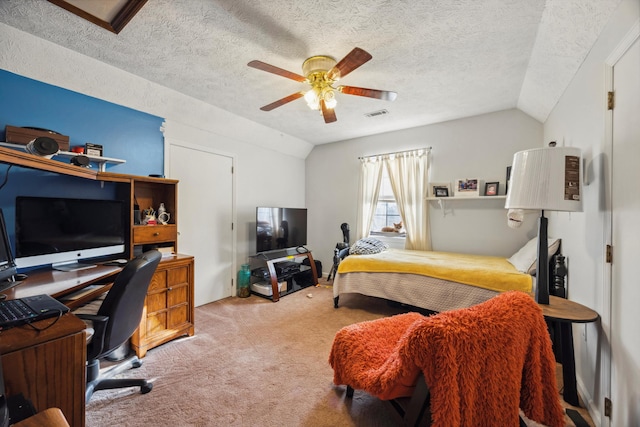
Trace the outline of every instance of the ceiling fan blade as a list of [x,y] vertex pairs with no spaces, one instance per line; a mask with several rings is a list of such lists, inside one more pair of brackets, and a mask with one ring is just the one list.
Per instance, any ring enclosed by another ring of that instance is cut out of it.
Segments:
[[345,76],[368,61],[372,59],[372,56],[367,52],[360,48],[356,47],[348,54],[327,73],[327,77],[332,80],[337,80]]
[[260,110],[265,111],[270,111],[285,104],[295,100],[304,96],[304,92],[297,92],[274,102],[270,104],[264,106],[260,108]]
[[396,92],[364,88],[349,86],[339,86],[337,90],[345,94],[361,96],[373,98],[390,101],[394,101],[397,96]]
[[334,109],[327,108],[324,99],[321,100],[321,105],[322,113],[325,123],[330,123],[338,121]]
[[246,65],[257,69],[275,74],[287,78],[300,82],[305,82],[306,78],[303,76],[280,68],[257,60],[253,60]]

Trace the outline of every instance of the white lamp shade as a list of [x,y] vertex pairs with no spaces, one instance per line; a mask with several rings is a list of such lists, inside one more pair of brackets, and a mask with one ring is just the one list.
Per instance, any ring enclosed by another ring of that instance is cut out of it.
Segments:
[[512,209],[546,210],[559,211],[582,211],[582,187],[581,156],[580,149],[572,147],[550,147],[521,151],[514,154],[508,191],[505,208]]

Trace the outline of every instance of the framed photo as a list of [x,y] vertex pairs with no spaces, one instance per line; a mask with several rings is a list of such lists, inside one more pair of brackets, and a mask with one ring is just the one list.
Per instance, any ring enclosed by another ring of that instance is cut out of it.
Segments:
[[436,183],[431,183],[430,188],[429,197],[447,197],[451,196],[451,191],[449,183],[441,182]]
[[479,179],[456,179],[455,195],[458,197],[470,197],[479,196]]
[[485,185],[484,196],[497,196],[499,191],[499,182],[486,182]]
[[440,186],[434,188],[435,196],[436,197],[449,197],[449,191],[448,187]]
[[85,154],[93,156],[102,156],[103,150],[103,149],[102,145],[89,143],[86,143],[85,146],[85,151],[84,149]]
[[508,192],[509,186],[510,181],[511,171],[512,166],[507,166],[506,169],[506,179],[505,192],[505,196]]

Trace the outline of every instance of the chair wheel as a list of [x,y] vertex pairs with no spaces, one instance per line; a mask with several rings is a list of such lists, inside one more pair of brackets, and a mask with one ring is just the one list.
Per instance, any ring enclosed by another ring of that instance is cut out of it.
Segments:
[[152,389],[154,384],[150,383],[149,384],[145,386],[141,386],[141,388],[140,393],[143,394],[149,393]]
[[134,360],[131,365],[133,369],[134,368],[138,368],[142,366],[142,361],[138,360]]

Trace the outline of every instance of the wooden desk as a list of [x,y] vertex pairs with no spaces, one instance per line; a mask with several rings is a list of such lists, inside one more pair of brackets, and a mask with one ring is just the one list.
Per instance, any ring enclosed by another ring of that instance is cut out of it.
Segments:
[[28,273],[28,278],[17,286],[3,292],[10,299],[21,298],[35,295],[48,294],[55,298],[60,300],[72,310],[85,302],[93,299],[97,296],[107,291],[110,287],[111,283],[104,284],[102,288],[97,289],[77,300],[69,301],[64,299],[65,296],[99,282],[109,282],[109,278],[114,278],[121,271],[121,267],[113,266],[98,265],[89,269],[66,272],[49,269],[37,270]]
[[565,401],[575,406],[579,406],[579,401],[577,390],[575,368],[575,358],[573,342],[572,323],[588,323],[596,321],[599,317],[598,313],[580,304],[570,300],[554,296],[550,296],[549,304],[539,304],[547,321],[552,323],[554,332],[560,335],[558,340],[561,344],[560,353],[560,362],[563,368],[563,396]]
[[[32,402],[37,411],[51,407],[57,407],[61,409],[71,426],[83,427],[85,420],[85,372],[86,357],[85,326],[83,321],[69,313],[62,316],[54,326],[39,332],[25,325],[0,332],[0,352],[7,396],[21,393]],[[33,324],[44,329],[54,319],[46,319]]]
[[[52,326],[42,331],[37,331],[27,325],[16,327],[0,332],[0,351],[7,395],[21,394],[32,402],[36,409],[41,411],[53,407],[59,407],[72,427],[83,427],[85,422],[86,352],[85,323],[72,314],[67,312]],[[49,294],[56,298],[61,298],[86,286],[113,278],[122,268],[102,265],[91,269],[68,272],[49,270],[42,270],[30,272],[27,279],[17,286],[3,293],[10,299],[42,294]],[[72,308],[93,295],[103,293],[111,286],[107,283],[80,299],[63,302]],[[54,319],[46,319],[33,324],[41,329],[53,323]]]

